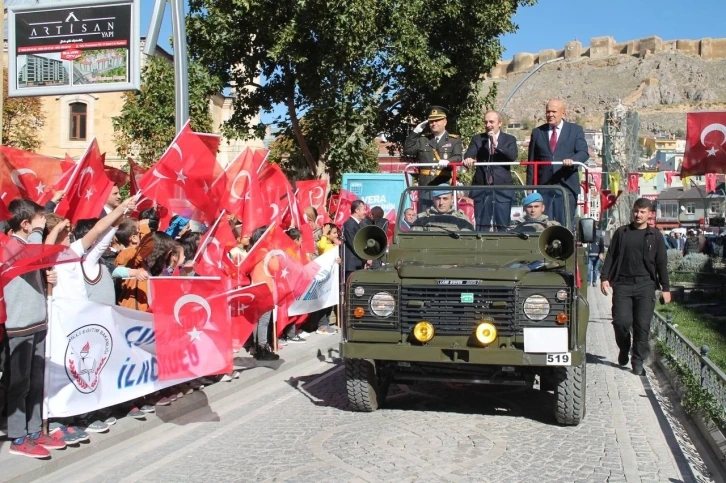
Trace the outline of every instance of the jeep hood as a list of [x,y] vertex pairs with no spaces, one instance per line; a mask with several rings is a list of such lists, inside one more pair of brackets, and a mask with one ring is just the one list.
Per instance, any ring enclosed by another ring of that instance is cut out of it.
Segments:
[[399,275],[403,279],[411,278],[432,279],[479,279],[515,281],[521,280],[523,276],[532,271],[542,268],[544,264],[542,259],[533,259],[532,255],[523,258],[522,254],[509,258],[499,255],[495,257],[489,257],[481,256],[474,258],[460,256],[458,260],[445,261],[440,259],[430,262],[415,259],[407,260],[399,260],[395,265]]

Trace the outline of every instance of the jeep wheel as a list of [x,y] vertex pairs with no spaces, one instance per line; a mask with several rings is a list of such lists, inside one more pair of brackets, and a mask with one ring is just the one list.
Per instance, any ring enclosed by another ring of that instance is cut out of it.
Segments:
[[577,425],[584,419],[586,403],[586,364],[584,361],[580,366],[570,367],[560,367],[556,369],[555,374],[556,379],[555,396],[555,416],[558,423],[565,425]]
[[346,384],[348,399],[351,406],[354,410],[369,412],[376,411],[383,403],[385,399],[387,390],[387,385],[380,384],[376,371],[375,361],[366,359],[345,359]]

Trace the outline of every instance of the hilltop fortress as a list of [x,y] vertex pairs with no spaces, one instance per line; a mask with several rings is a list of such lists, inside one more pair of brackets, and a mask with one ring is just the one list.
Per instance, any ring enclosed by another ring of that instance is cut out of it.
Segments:
[[495,79],[506,77],[508,74],[526,72],[536,65],[561,58],[571,60],[582,58],[598,59],[608,57],[618,54],[634,57],[644,58],[651,54],[677,51],[686,55],[699,57],[705,60],[721,60],[726,59],[726,38],[691,40],[684,39],[665,41],[657,36],[617,43],[612,36],[590,38],[590,47],[583,47],[582,42],[576,41],[567,42],[563,50],[549,49],[542,50],[538,53],[521,53],[515,54],[512,60],[499,62],[486,77]]

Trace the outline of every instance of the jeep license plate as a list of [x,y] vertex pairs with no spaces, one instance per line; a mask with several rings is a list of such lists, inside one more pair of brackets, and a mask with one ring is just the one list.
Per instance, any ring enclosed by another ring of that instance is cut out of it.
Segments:
[[551,366],[571,366],[571,353],[559,353],[555,354],[546,354],[546,365]]
[[463,303],[473,303],[474,301],[474,294],[472,293],[461,293],[460,296],[460,302]]

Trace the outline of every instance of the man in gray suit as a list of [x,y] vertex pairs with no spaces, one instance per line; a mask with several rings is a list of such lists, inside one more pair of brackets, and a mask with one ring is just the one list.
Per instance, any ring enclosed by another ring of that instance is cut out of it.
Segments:
[[535,181],[533,165],[527,167],[527,185],[560,185],[564,187],[568,197],[569,213],[565,215],[564,208],[564,202],[556,192],[545,193],[546,213],[562,221],[570,219],[570,228],[574,228],[574,220],[577,198],[580,191],[580,187],[577,167],[573,166],[573,162],[586,162],[589,158],[588,148],[582,127],[576,124],[568,122],[563,119],[566,113],[564,101],[560,99],[552,99],[546,105],[546,123],[534,129],[531,134],[528,161],[560,161],[563,165],[538,165],[537,179]]

